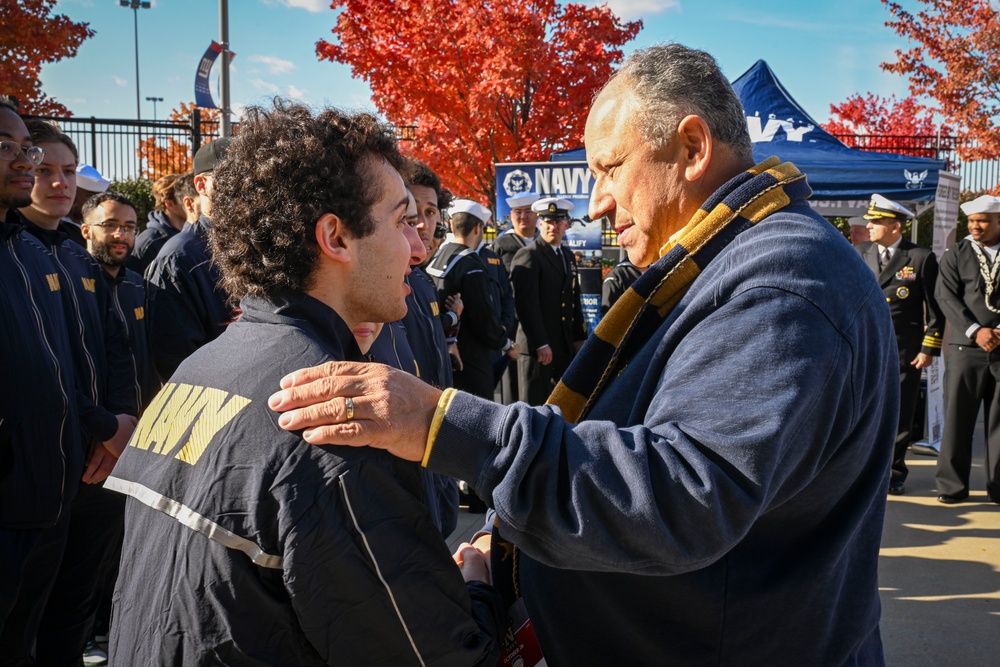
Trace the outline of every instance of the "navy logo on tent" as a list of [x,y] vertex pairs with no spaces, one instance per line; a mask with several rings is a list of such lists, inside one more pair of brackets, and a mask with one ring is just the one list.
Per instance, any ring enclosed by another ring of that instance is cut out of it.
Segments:
[[816,128],[811,124],[800,125],[797,129],[792,118],[785,120],[778,119],[774,113],[768,115],[767,123],[762,126],[759,110],[754,116],[746,116],[748,128],[752,143],[767,142],[774,140],[779,130],[784,130],[787,141],[802,142],[804,135]]
[[923,181],[928,177],[928,169],[918,173],[904,169],[903,172],[907,181],[906,188],[909,189],[918,189],[924,187]]
[[515,169],[507,174],[503,182],[503,186],[508,196],[513,196],[520,193],[529,192],[532,190],[532,181],[530,176],[525,172],[519,169]]

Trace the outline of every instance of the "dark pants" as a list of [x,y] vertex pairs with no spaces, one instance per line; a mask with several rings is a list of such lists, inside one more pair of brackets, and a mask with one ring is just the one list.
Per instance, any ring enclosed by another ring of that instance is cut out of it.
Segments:
[[120,553],[123,536],[125,497],[98,485],[82,484],[73,504],[65,554],[38,632],[37,661],[41,664],[57,667],[79,665],[84,646],[92,634],[93,624],[104,590],[103,584]]
[[13,530],[0,528],[0,663],[12,667],[35,664],[31,656],[36,636],[45,606],[53,586],[65,548],[70,513],[65,511],[62,518],[55,527],[35,530]]
[[994,502],[1000,502],[1000,351],[989,353],[975,347],[948,345],[945,370],[945,416],[941,449],[937,464],[936,479],[938,493],[961,498],[968,495],[972,458],[972,440],[980,406],[984,409],[986,448],[986,481],[988,497]]
[[909,365],[909,360],[901,356],[900,383],[900,406],[898,427],[891,466],[891,480],[902,482],[908,477],[908,469],[905,462],[907,450],[913,438],[912,430],[915,413],[920,391],[920,371]]

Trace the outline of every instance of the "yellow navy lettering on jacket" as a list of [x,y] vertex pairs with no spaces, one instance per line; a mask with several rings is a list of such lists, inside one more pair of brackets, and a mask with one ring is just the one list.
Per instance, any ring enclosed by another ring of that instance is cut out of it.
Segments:
[[137,426],[129,445],[137,448],[166,456],[173,455],[176,459],[195,465],[213,439],[232,419],[251,403],[251,399],[214,388],[178,383],[168,383],[156,396]]
[[59,277],[58,273],[52,273],[45,276],[50,289],[50,291],[59,291],[60,289]]
[[85,290],[91,292],[96,292],[96,279],[92,278],[87,278],[83,277],[85,278],[81,278],[82,283]]
[[134,309],[134,311],[136,322],[144,319],[144,306],[139,306]]
[[439,309],[439,305],[437,301],[430,301],[430,305],[433,316],[436,317],[440,315]]

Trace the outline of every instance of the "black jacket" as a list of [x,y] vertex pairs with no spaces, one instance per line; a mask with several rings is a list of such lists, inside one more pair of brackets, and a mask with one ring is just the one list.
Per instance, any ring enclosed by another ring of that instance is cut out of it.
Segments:
[[[939,305],[950,325],[948,343],[967,346],[976,344],[965,334],[973,324],[991,328],[1000,328],[1000,314],[989,309],[986,304],[986,282],[981,274],[980,266],[973,248],[971,239],[962,239],[947,249],[942,257],[935,295]],[[1000,311],[1000,283],[994,287],[993,297],[990,305]]]
[[485,398],[492,398],[495,384],[493,366],[494,353],[502,349],[508,340],[501,324],[499,310],[494,304],[492,283],[486,263],[474,250],[462,244],[453,242],[442,245],[427,268],[427,273],[433,278],[438,289],[439,307],[443,310],[447,297],[460,292],[464,307],[460,320],[457,344],[464,368],[454,373],[455,387]]
[[75,370],[62,301],[62,284],[50,253],[32,236],[25,233],[17,215],[11,211],[6,220],[0,219],[0,390],[0,527],[11,529],[38,529],[54,525],[71,502],[83,471],[84,456],[75,397],[77,393]]
[[575,354],[574,343],[586,338],[575,259],[563,246],[559,248],[560,255],[556,254],[551,246],[539,237],[516,254],[513,263],[512,277],[519,328],[517,341],[521,348],[521,355],[536,357],[538,348],[549,344],[553,354],[552,371],[556,380],[560,377]]
[[23,218],[26,232],[34,236],[49,250],[64,288],[62,300],[75,364],[79,391],[77,395],[79,412],[87,440],[107,441],[116,433],[118,426],[115,414],[138,415],[138,407],[131,377],[128,332],[114,311],[102,268],[84,249],[59,230],[46,230]]
[[131,365],[131,387],[134,391],[140,412],[147,406],[161,385],[153,368],[146,329],[145,310],[145,284],[141,276],[128,268],[122,267],[116,276],[112,276],[106,271],[102,272],[111,293],[114,312],[124,324],[128,333]]
[[172,226],[163,211],[154,210],[149,213],[146,229],[136,237],[133,251],[128,260],[127,267],[143,276],[148,267],[156,257],[160,250],[167,241],[180,232]]
[[869,267],[874,272],[885,295],[893,321],[901,367],[908,368],[919,352],[935,356],[940,355],[943,338],[945,318],[934,295],[938,274],[937,258],[930,249],[915,244],[903,237],[898,245],[889,262],[883,269],[879,269],[879,253],[882,247],[873,242],[860,243],[856,248]]
[[493,250],[501,259],[508,274],[512,273],[513,265],[513,259],[518,251],[533,241],[533,239],[525,239],[513,231],[508,231],[497,237],[492,243],[491,246]]
[[203,215],[198,221],[185,227],[183,231],[166,242],[146,271],[147,291],[146,317],[154,366],[161,379],[167,379],[184,359],[204,344],[218,337],[234,317],[234,312],[228,303],[228,296],[220,284],[221,273],[213,263],[208,239],[210,220]]
[[614,266],[603,281],[602,288],[602,298],[601,313],[605,315],[611,307],[627,290],[641,274],[638,268],[627,259],[623,259]]
[[419,466],[376,449],[312,445],[277,426],[278,415],[266,403],[288,371],[337,359],[362,359],[350,330],[334,311],[309,296],[298,296],[279,303],[248,297],[241,302],[242,316],[220,337],[185,360],[146,412],[106,486],[130,494],[110,646],[112,665],[229,665],[420,664],[490,665],[496,661],[497,597],[491,586],[465,585],[444,543],[427,517]]

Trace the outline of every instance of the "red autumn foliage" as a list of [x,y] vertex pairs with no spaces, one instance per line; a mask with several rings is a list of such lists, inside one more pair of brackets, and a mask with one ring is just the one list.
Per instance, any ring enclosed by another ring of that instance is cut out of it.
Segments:
[[621,48],[639,32],[641,21],[623,23],[605,6],[561,5],[554,0],[333,0],[332,9],[342,9],[333,31],[338,43],[317,42],[317,57],[350,65],[354,74],[369,83],[377,109],[398,127],[415,127],[412,142],[403,142],[403,149],[425,161],[456,193],[466,196],[477,194],[493,203],[495,186],[494,162],[546,160],[551,151],[581,145],[587,113],[594,93],[606,82],[623,56]]
[[[164,146],[160,144],[161,139],[150,137],[140,142],[136,152],[140,160],[144,160],[143,177],[153,180],[167,174],[188,172],[192,167],[192,152],[189,142],[180,142],[167,136]],[[216,109],[200,108],[200,129],[202,145],[214,139],[212,135],[218,132],[220,112]],[[169,120],[190,124],[191,114],[195,107],[194,103],[181,103],[179,107],[170,111]]]
[[67,108],[42,92],[39,78],[42,65],[75,56],[80,45],[95,33],[87,23],[75,23],[64,15],[52,15],[57,0],[4,0],[0,5],[0,92],[16,97],[20,104],[20,112],[24,114],[69,116]]
[[[856,93],[839,105],[830,105],[832,119],[822,126],[832,134],[882,135],[895,136],[935,136],[938,132],[939,128],[934,119],[933,111],[920,104],[912,96],[897,101],[896,96],[884,97],[869,93],[865,96]],[[950,134],[950,128],[942,125],[940,134]]]
[[882,0],[893,17],[885,24],[913,43],[913,47],[906,50],[896,50],[896,61],[882,64],[883,69],[909,78],[910,93],[917,96],[928,96],[937,102],[946,121],[959,128],[976,143],[958,147],[959,155],[966,160],[1000,157],[1000,134],[997,123],[1000,112],[1000,17],[985,0],[914,0],[923,7],[914,14],[904,9],[899,3]]

